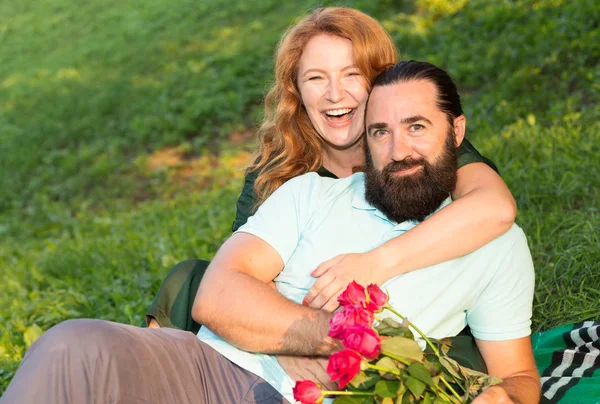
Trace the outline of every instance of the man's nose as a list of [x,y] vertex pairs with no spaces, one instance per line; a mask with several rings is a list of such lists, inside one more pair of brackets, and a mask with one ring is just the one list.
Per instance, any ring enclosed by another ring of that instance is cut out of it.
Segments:
[[328,85],[326,97],[330,102],[335,103],[339,102],[343,99],[345,94],[343,85],[340,81],[336,80],[331,80]]
[[413,152],[413,148],[409,139],[404,136],[397,134],[393,136],[392,152],[391,156],[392,160],[397,161],[401,161],[408,157],[412,156]]

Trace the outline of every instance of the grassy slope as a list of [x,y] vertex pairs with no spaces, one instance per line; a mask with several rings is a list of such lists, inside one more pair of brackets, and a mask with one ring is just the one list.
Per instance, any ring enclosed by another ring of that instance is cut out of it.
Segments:
[[[289,6],[276,1],[145,1],[143,10],[132,0],[105,0],[82,4],[71,0],[0,2],[0,231],[0,394],[27,346],[45,329],[67,318],[86,316],[136,324],[142,319],[143,311],[170,265],[190,257],[210,258],[229,230],[245,157],[226,142],[228,133],[247,131],[260,115],[260,99],[271,75],[273,46],[287,25],[316,3],[308,0]],[[520,206],[518,221],[528,235],[538,274],[534,325],[537,329],[600,316],[600,258],[600,157],[600,74],[596,67],[600,61],[600,11],[594,1],[472,1],[461,9],[461,2],[419,0],[399,8],[390,2],[347,1],[380,19],[396,40],[404,58],[426,59],[449,69],[461,85],[469,120],[469,137],[499,165]],[[179,146],[176,166],[154,169],[153,152],[165,146]],[[220,151],[220,160],[211,159],[206,150]],[[181,176],[191,166],[193,175]]]

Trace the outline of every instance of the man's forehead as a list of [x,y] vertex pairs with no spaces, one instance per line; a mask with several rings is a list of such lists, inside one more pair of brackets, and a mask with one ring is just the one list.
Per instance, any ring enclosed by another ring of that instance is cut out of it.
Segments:
[[427,80],[410,80],[387,85],[374,87],[370,95],[367,113],[367,118],[383,115],[392,111],[396,114],[401,113],[401,115],[411,116],[417,114],[423,115],[428,112],[433,112],[439,110],[437,103],[437,89],[434,84]]

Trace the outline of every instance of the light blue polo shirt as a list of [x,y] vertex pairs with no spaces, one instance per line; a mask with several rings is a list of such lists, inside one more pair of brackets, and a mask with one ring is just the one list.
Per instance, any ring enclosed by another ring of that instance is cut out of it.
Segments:
[[[390,296],[390,304],[414,323],[430,337],[441,338],[458,334],[468,323],[475,338],[495,341],[521,338],[530,334],[534,280],[533,266],[525,235],[518,226],[514,225],[506,233],[478,250],[460,258],[394,277],[383,285]],[[343,179],[323,178],[312,172],[291,180],[280,187],[238,231],[253,234],[271,245],[279,254],[286,266],[274,280],[279,293],[299,304],[316,280],[309,275],[319,264],[340,254],[366,252],[414,227],[416,222],[395,223],[367,203],[364,197],[364,173],[358,173]],[[294,384],[273,356],[240,351],[203,327],[198,334],[199,338],[233,362],[263,378],[284,395],[289,401],[293,402],[292,388]]]

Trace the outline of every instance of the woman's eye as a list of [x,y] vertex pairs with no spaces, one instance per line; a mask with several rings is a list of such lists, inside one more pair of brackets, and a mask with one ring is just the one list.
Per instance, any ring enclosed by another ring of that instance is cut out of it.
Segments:
[[363,75],[359,72],[352,72],[348,73],[348,76],[361,76]]
[[321,76],[310,76],[308,79],[309,81],[318,80],[322,78]]

